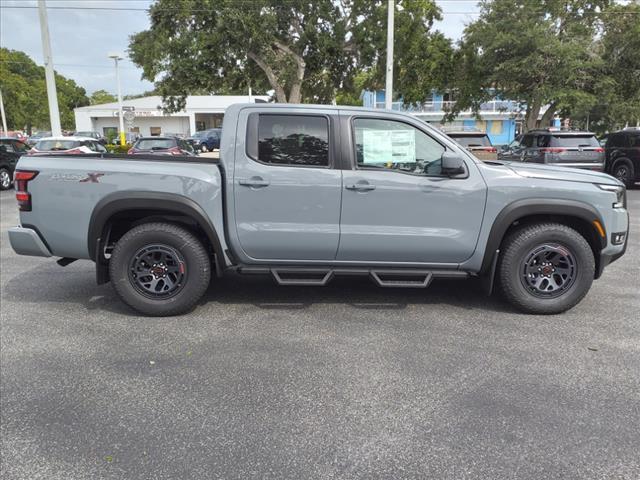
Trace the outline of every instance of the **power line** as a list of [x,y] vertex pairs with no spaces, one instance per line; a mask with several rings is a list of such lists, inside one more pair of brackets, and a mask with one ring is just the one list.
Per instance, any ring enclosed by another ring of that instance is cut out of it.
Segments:
[[[48,10],[70,10],[93,11],[112,11],[117,12],[121,11],[138,12],[151,12],[151,8],[133,7],[115,7],[85,6],[81,7],[77,6],[47,6]],[[618,12],[603,11],[599,12],[585,12],[585,15],[605,16],[614,15],[640,15],[640,12]],[[261,3],[257,3],[253,0],[234,0],[240,3],[242,3],[246,6],[265,6],[276,9],[285,9],[289,7],[288,5],[265,5]],[[476,10],[474,11],[441,11],[441,15],[481,15],[480,11]],[[19,5],[4,5],[0,4],[0,9],[37,9],[37,6]],[[190,8],[188,12],[199,13],[210,13],[215,11],[214,9],[198,8]],[[178,8],[168,7],[161,10],[164,12],[179,12],[184,9]]]

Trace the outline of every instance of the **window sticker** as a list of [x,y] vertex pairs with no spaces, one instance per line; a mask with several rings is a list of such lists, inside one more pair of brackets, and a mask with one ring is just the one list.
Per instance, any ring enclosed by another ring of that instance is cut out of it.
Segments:
[[363,129],[363,135],[362,139],[363,147],[363,164],[378,165],[385,165],[395,163],[408,163],[415,162],[415,130],[411,129],[401,130],[391,130]]

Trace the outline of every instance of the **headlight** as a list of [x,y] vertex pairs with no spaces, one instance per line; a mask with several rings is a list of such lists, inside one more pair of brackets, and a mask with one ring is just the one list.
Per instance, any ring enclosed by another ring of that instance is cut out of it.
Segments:
[[613,208],[626,208],[626,190],[624,186],[609,185],[601,184],[595,184],[602,190],[609,191],[616,194],[616,201],[613,205]]

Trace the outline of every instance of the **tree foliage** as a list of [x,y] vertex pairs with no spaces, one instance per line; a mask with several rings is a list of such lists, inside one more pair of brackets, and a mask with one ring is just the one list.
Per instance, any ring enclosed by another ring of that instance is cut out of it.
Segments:
[[602,54],[604,65],[604,77],[608,80],[602,83],[599,92],[601,97],[605,102],[605,117],[608,124],[621,127],[628,124],[633,125],[640,125],[640,3],[624,5],[616,5],[609,9],[604,17],[604,34],[602,38]]
[[93,92],[89,98],[90,105],[99,105],[101,104],[117,102],[117,97],[110,93],[105,90],[101,89],[102,90],[97,90]]
[[[50,124],[44,67],[39,66],[27,55],[23,52],[0,48],[0,87],[2,91],[8,126],[11,129],[50,129]],[[78,86],[74,81],[56,73],[55,75],[61,124],[63,129],[73,129],[75,124],[73,109],[77,107],[88,105],[89,100],[84,89]]]
[[480,103],[496,96],[520,102],[525,107],[525,128],[530,129],[536,126],[542,107],[549,106],[540,123],[546,125],[556,111],[569,110],[577,105],[587,105],[596,103],[604,60],[598,53],[596,34],[601,26],[600,13],[609,6],[610,0],[484,0],[480,3],[481,13],[478,19],[466,28],[456,58],[456,92],[458,99],[454,113],[466,108],[478,109]]
[[[341,90],[340,97],[353,100],[356,76],[360,75],[362,87],[380,85],[385,75],[387,0],[255,0],[239,2],[235,0],[157,0],[150,9],[151,28],[132,36],[129,53],[133,61],[143,69],[143,77],[154,82],[157,90],[164,98],[169,110],[182,109],[187,94],[245,93],[250,85],[257,92],[273,91],[277,101],[295,103],[305,102],[328,103],[336,99],[337,90]],[[425,90],[443,86],[450,71],[452,52],[450,41],[441,35],[430,31],[433,21],[439,18],[439,11],[433,0],[396,0],[395,73],[397,92],[411,101],[417,101]]]

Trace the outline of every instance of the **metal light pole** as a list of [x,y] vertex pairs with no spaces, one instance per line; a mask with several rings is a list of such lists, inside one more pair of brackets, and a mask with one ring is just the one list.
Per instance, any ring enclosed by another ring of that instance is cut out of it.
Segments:
[[7,129],[6,115],[5,113],[3,99],[1,89],[0,91],[0,112],[2,123],[2,124],[4,135],[7,135],[8,130]]
[[394,52],[393,54],[394,34],[394,20],[395,0],[388,0],[388,11],[387,34],[387,47],[386,70],[385,101],[385,109],[392,109],[393,83],[393,60]]
[[49,34],[47,13],[45,0],[38,0],[38,5],[44,61],[49,110],[52,136],[61,136],[62,134],[58,104],[54,70],[51,49]]
[[122,103],[121,86],[119,70],[119,60],[124,59],[117,53],[109,53],[108,57],[114,59],[115,63],[116,76],[117,86],[117,94],[119,109],[119,120],[120,142],[121,146],[126,144],[126,136],[124,130],[123,106]]

